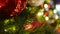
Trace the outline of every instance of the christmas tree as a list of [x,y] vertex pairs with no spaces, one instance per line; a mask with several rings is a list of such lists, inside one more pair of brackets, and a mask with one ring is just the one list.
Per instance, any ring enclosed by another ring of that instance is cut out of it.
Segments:
[[[56,9],[56,2],[57,0],[55,1],[54,0],[16,0],[16,1],[14,0],[12,1],[12,0],[7,4],[8,1],[6,0],[6,2],[5,2],[7,5],[6,5],[8,7],[8,9],[6,7],[4,7],[5,5],[4,3],[3,4],[0,4],[0,15],[1,17],[0,17],[0,34],[60,34],[60,15],[57,9]],[[17,5],[16,8],[14,9],[15,6],[15,4],[13,5],[14,2],[13,1],[15,1],[17,4],[16,4]],[[12,9],[14,9],[14,11],[11,11]],[[0,0],[1,2],[0,3],[2,3],[2,0]],[[5,11],[5,12],[2,12]],[[9,12],[6,11],[9,11]],[[14,11],[16,11],[14,12]],[[11,12],[9,13],[9,12]],[[4,13],[6,13],[4,14]],[[11,3],[12,2],[12,3]],[[18,2],[18,3],[17,2]],[[13,5],[13,6],[12,5]],[[9,6],[9,7],[8,6]],[[13,7],[13,8],[12,8]],[[2,10],[1,9],[2,9]],[[3,14],[3,15],[2,15]]]

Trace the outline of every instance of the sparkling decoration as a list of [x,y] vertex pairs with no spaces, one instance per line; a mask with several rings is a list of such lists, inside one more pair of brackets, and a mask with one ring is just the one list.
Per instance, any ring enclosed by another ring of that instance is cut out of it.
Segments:
[[14,16],[22,12],[22,11],[25,7],[27,3],[27,0],[0,0],[0,16],[3,17],[9,17]]
[[57,15],[56,14],[55,19],[58,19],[60,17]]
[[50,10],[48,8],[48,4],[44,4],[44,7],[46,11]]
[[[57,2],[57,0],[56,1],[55,0],[0,0],[0,17],[2,17],[3,19],[0,19],[0,32],[1,34],[49,34],[50,33],[50,34],[55,34],[56,33],[56,34],[60,34],[60,16],[59,13],[60,13],[60,4],[55,4],[54,1]],[[6,17],[8,17],[7,19]],[[10,18],[10,17],[12,17]],[[53,1],[53,2],[52,2]],[[27,3],[28,3],[28,4]],[[27,4],[27,5],[26,4]],[[25,9],[24,8],[25,8]],[[23,9],[24,9],[24,10]],[[23,12],[22,12],[23,11]],[[3,17],[4,17],[4,18]],[[22,27],[23,26],[23,27]]]
[[43,15],[43,12],[37,12],[39,13],[36,15],[41,16]]
[[49,17],[46,16],[45,19],[47,22],[49,19]]
[[28,0],[28,3],[32,6],[39,6],[44,3],[45,0]]
[[54,9],[54,13],[57,13],[57,11],[58,10]]
[[29,23],[31,24],[28,24],[24,26],[24,30],[28,30],[32,28],[33,28],[33,24]]

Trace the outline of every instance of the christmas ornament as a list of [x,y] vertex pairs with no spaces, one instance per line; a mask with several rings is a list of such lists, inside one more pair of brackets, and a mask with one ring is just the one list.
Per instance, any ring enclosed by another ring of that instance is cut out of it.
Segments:
[[39,6],[44,3],[45,0],[28,0],[28,3],[32,6]]
[[25,7],[27,3],[27,0],[0,0],[0,17],[6,17],[4,16],[9,17],[14,16],[22,12],[22,11]]
[[44,15],[47,16],[49,15],[49,12],[47,10]]

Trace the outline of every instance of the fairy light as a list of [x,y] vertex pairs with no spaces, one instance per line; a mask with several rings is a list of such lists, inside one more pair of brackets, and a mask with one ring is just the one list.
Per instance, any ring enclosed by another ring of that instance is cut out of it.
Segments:
[[58,19],[60,17],[57,15],[56,14],[55,19]]
[[57,11],[58,10],[54,9],[54,13],[57,13]]
[[43,7],[48,8],[48,5],[46,4],[43,5],[45,6]]
[[48,5],[46,4],[44,4],[44,7],[46,11],[50,10],[48,9]]
[[3,30],[6,32],[9,30],[5,29]]
[[46,16],[45,19],[46,21],[49,20],[49,17]]
[[43,14],[43,12],[39,12],[38,11],[37,16],[42,16]]

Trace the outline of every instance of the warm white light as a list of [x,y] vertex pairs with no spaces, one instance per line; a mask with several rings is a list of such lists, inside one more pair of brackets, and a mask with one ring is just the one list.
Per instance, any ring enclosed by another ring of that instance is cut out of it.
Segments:
[[43,12],[38,12],[37,16],[42,16],[43,14]]
[[57,15],[56,14],[55,19],[58,19],[60,17]]
[[46,4],[44,4],[44,8],[48,8],[48,5]]
[[58,10],[54,9],[54,13],[57,13],[57,11]]
[[3,30],[6,32],[7,30],[8,29]]
[[46,22],[48,19],[49,21],[49,17],[45,17]]

